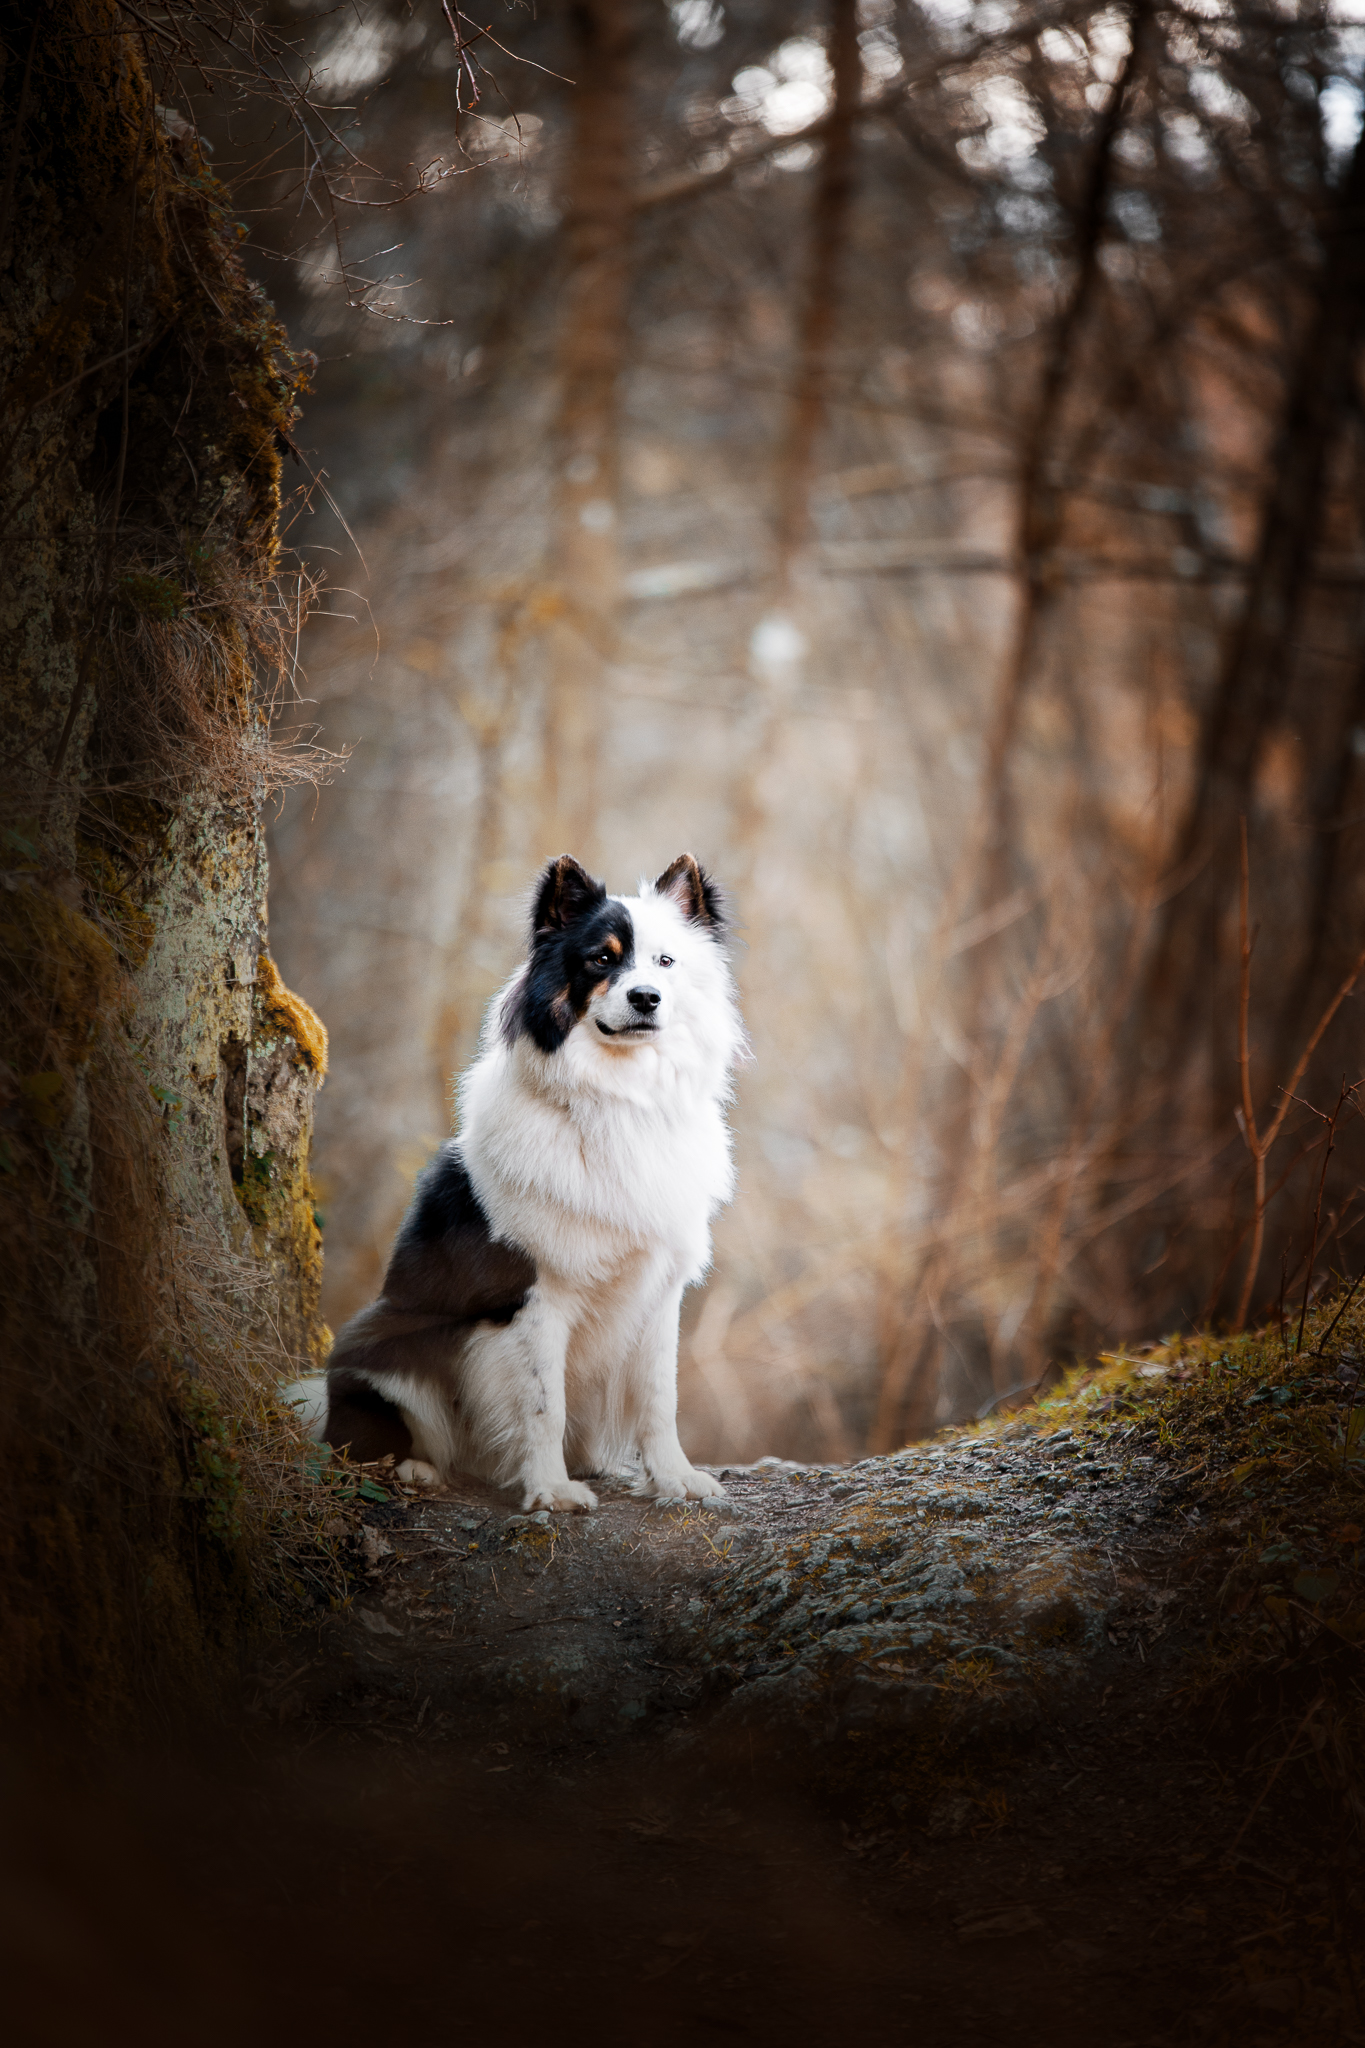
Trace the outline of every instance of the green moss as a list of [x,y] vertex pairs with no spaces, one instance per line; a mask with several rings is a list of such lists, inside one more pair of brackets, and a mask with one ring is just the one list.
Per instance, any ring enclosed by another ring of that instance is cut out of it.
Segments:
[[241,1540],[240,1512],[243,1488],[241,1459],[230,1420],[224,1416],[218,1396],[202,1382],[182,1373],[176,1379],[176,1398],[185,1423],[189,1450],[189,1472],[186,1483],[187,1496],[204,1504],[206,1524],[212,1536],[230,1547]]
[[156,922],[134,899],[126,870],[99,844],[79,833],[77,837],[77,872],[85,886],[93,916],[106,929],[124,965],[134,973],[146,963],[156,934]]
[[0,930],[0,1010],[7,1061],[16,1075],[19,1100],[30,1123],[48,1132],[62,1127],[74,1100],[78,1075],[89,1062],[103,1024],[115,1017],[125,986],[115,951],[101,931],[33,877],[25,887],[7,892]]
[[[1208,1624],[1183,1666],[1179,1692],[1190,1710],[1220,1728],[1237,1719],[1251,1763],[1283,1757],[1353,1827],[1365,1817],[1365,1705],[1361,1659],[1365,1643],[1365,1342],[1365,1302],[1339,1293],[1309,1312],[1301,1351],[1293,1325],[1232,1337],[1204,1331],[1075,1368],[1056,1389],[1012,1423],[993,1423],[968,1434],[988,1436],[1034,1428],[1047,1435],[1063,1427],[1123,1455],[1151,1461],[1140,1468],[1155,1494],[1184,1511],[1183,1572],[1216,1588]],[[1312,1740],[1295,1737],[1307,1714],[1313,1726]]]
[[186,606],[186,592],[170,578],[148,574],[130,574],[121,578],[116,589],[116,602],[125,612],[160,621],[170,621],[180,617]]
[[237,1187],[237,1197],[250,1222],[257,1228],[268,1228],[276,1218],[278,1192],[275,1177],[275,1153],[271,1151],[259,1156],[249,1151],[244,1156],[241,1182]]

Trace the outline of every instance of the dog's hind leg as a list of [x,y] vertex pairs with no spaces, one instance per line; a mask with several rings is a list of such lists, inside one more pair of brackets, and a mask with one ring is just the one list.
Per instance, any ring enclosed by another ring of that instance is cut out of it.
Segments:
[[647,1319],[627,1369],[636,1416],[640,1454],[644,1471],[634,1490],[643,1496],[661,1499],[695,1499],[724,1496],[724,1488],[712,1474],[696,1469],[687,1458],[677,1434],[677,1361],[679,1312],[682,1288],[673,1289]]
[[433,1485],[459,1464],[458,1369],[467,1329],[433,1318],[396,1311],[381,1297],[340,1332],[328,1370],[329,1411],[323,1439],[362,1463],[392,1455],[399,1478],[409,1485]]
[[545,1508],[585,1512],[597,1507],[597,1497],[586,1484],[570,1479],[565,1462],[567,1315],[537,1288],[511,1322],[501,1327],[482,1325],[466,1349],[462,1370],[462,1392],[470,1438],[486,1451],[494,1482],[520,1491],[523,1511]]

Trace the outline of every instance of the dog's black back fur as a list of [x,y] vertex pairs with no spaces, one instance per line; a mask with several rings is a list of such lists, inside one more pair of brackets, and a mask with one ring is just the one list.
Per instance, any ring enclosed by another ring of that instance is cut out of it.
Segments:
[[411,1454],[411,1436],[397,1407],[374,1388],[368,1375],[394,1367],[410,1371],[414,1354],[403,1338],[415,1319],[430,1333],[447,1337],[452,1347],[475,1322],[508,1323],[523,1304],[536,1275],[533,1261],[517,1247],[495,1241],[455,1142],[447,1145],[422,1175],[391,1255],[381,1297],[341,1332],[335,1362],[328,1367],[328,1412],[323,1440],[361,1461]]
[[396,1309],[434,1314],[460,1322],[508,1322],[522,1305],[535,1277],[534,1263],[520,1248],[495,1241],[456,1144],[448,1143],[420,1176],[415,1194],[396,1241],[384,1282],[383,1295]]

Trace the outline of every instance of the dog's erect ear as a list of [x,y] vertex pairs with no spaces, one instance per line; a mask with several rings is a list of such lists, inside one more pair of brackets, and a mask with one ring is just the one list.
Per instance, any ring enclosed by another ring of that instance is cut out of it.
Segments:
[[537,886],[532,917],[532,936],[551,931],[564,929],[586,911],[605,901],[607,893],[603,884],[591,877],[578,861],[565,853],[547,864]]
[[684,853],[672,862],[657,879],[654,886],[656,894],[670,898],[691,921],[717,931],[723,930],[727,921],[723,894],[690,853]]

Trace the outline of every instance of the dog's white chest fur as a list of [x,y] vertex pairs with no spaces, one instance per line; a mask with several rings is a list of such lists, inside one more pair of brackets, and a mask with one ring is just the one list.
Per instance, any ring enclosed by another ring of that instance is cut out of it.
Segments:
[[607,1075],[607,1087],[574,1085],[524,1038],[511,1049],[496,1044],[471,1068],[462,1091],[462,1154],[495,1236],[519,1244],[533,1255],[543,1277],[586,1285],[604,1282],[647,1247],[669,1266],[679,1283],[699,1278],[709,1259],[709,1221],[732,1192],[733,1171],[719,1091],[651,1045],[630,1051],[630,1075]]

